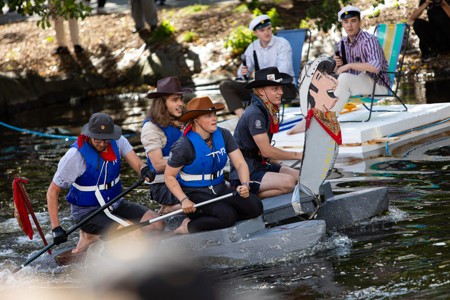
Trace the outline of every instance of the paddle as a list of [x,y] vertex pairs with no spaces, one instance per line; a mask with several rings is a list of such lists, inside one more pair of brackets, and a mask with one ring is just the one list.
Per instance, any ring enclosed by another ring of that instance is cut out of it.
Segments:
[[[151,219],[147,221],[127,226],[116,231],[113,235],[105,240],[109,240],[114,239],[129,233],[139,228],[147,226],[151,224],[159,221],[164,220],[170,217],[184,212],[181,208],[177,210],[172,212],[156,218]],[[237,192],[233,192],[228,194],[211,199],[200,203],[195,204],[194,207],[196,208],[222,200],[238,194]]]
[[[142,184],[145,179],[140,177],[134,184],[107,203],[94,211],[86,217],[80,222],[71,228],[67,230],[66,234],[69,235],[81,227],[98,214],[111,205],[119,200],[124,196],[133,190],[133,189]],[[55,246],[55,243],[51,243],[39,251],[26,261],[17,269],[13,272],[15,273],[32,262],[48,250]]]

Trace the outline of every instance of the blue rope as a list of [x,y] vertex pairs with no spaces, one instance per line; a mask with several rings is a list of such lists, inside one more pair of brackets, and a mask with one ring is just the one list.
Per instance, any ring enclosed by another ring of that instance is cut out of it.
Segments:
[[[78,136],[59,135],[42,133],[43,132],[34,131],[17,127],[10,125],[0,121],[0,125],[13,130],[25,133],[31,134],[42,137],[58,139],[63,139],[67,141],[72,140],[77,140]],[[125,137],[131,137],[135,135],[136,134],[126,134]]]
[[[450,118],[448,118],[434,123],[421,126],[412,128],[407,130],[402,131],[397,133],[392,134],[387,136],[388,138],[397,136],[401,135],[415,131],[420,130],[442,124],[449,121],[450,119]],[[388,140],[385,144],[385,156],[389,156],[390,154],[389,147],[389,143]]]
[[17,127],[10,125],[0,121],[0,125],[13,130],[25,133],[32,134],[39,136],[44,137],[59,139],[65,139],[66,141],[71,140],[76,140],[77,138],[77,136],[58,135],[52,134],[47,134],[40,132],[30,130]]

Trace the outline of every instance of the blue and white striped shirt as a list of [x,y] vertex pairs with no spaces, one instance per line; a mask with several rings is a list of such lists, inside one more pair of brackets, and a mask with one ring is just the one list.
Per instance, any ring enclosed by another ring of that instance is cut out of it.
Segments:
[[[345,52],[347,63],[369,63],[380,71],[387,71],[388,67],[387,61],[384,55],[384,52],[379,42],[377,37],[367,32],[360,30],[352,42],[350,40],[347,36],[343,38],[340,43],[340,49],[343,42],[345,48]],[[377,83],[384,85],[382,81],[376,77],[373,73],[367,72],[374,80],[377,80]],[[386,83],[389,83],[389,78],[388,74],[383,74],[384,79]],[[358,75],[361,71],[349,70],[348,72],[352,74]]]

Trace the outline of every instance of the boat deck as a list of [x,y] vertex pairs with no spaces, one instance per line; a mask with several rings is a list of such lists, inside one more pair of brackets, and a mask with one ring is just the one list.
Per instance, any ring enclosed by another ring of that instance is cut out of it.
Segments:
[[[372,119],[368,122],[350,122],[367,118],[368,112],[366,109],[362,108],[352,112],[340,115],[339,119],[341,126],[343,142],[339,149],[339,156],[343,156],[359,157],[363,158],[384,155],[385,153],[403,145],[423,139],[432,135],[450,131],[450,103],[440,103],[436,104],[428,104],[408,105],[408,112],[377,112],[372,114]],[[304,137],[304,133],[300,133],[288,136],[285,130],[274,135],[273,139],[277,147],[287,150],[291,149],[294,150],[303,149]],[[288,108],[285,113],[287,116],[299,114],[299,108]],[[401,105],[392,105],[388,108],[401,110]]]

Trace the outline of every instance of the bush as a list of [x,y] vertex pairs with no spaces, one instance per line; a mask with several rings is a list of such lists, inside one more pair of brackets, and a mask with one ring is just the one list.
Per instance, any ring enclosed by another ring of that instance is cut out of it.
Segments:
[[150,38],[154,41],[158,41],[163,40],[167,38],[171,37],[174,35],[175,29],[173,25],[167,20],[163,20],[159,26],[157,28],[155,32],[152,32],[152,38]]
[[241,25],[236,28],[232,30],[230,34],[227,38],[225,42],[225,48],[231,48],[231,51],[233,55],[237,56],[243,53],[248,46],[255,38],[254,34],[246,27]]
[[182,39],[185,42],[190,43],[198,39],[198,34],[192,31],[188,31],[183,34]]

